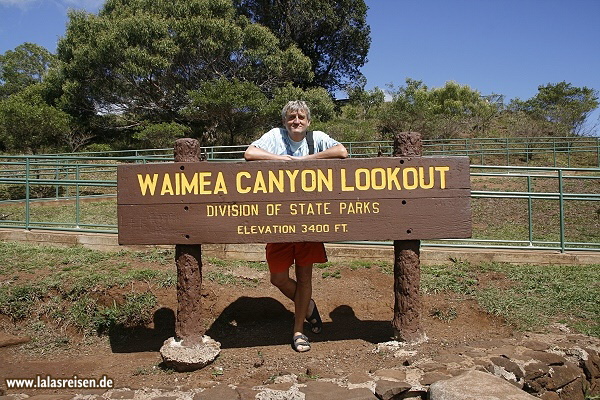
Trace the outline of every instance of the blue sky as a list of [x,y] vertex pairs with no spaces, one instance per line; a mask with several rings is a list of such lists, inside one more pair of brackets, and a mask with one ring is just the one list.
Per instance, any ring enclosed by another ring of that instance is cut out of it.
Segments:
[[[586,86],[600,91],[600,0],[366,0],[372,41],[367,64],[361,69],[367,78],[367,88],[379,87],[385,89],[389,83],[397,87],[404,84],[406,78],[421,80],[429,87],[439,87],[451,80],[467,85],[485,95],[494,93],[505,95],[505,101],[515,98],[528,99],[537,94],[537,86],[565,81],[579,87]],[[103,0],[0,0],[0,54],[27,41],[39,44],[54,52],[58,38],[64,34],[67,10],[73,8],[96,12],[104,2]],[[600,114],[598,110],[593,115],[593,123]]]

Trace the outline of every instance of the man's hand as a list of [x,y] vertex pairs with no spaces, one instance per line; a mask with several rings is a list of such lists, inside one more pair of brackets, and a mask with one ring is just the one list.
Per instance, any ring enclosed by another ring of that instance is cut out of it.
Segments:
[[269,160],[292,160],[293,158],[288,155],[277,155],[269,152],[265,150],[259,148],[255,146],[250,145],[244,153],[244,157],[246,161]]
[[309,155],[296,157],[296,156],[291,157],[292,159],[297,160],[323,159],[343,159],[347,158],[348,154],[346,148],[341,144],[332,147],[321,152],[316,153]]
[[268,160],[294,160],[327,159],[342,159],[347,158],[348,154],[346,148],[341,144],[339,144],[323,151],[314,154],[303,156],[277,155],[251,145],[247,149],[244,154],[245,161]]

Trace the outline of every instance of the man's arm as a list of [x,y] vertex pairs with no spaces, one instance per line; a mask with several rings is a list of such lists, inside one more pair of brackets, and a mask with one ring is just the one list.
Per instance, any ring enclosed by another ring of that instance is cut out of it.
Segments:
[[250,145],[244,153],[244,157],[246,161],[267,160],[291,160],[292,158],[288,155],[277,155],[269,152],[265,150],[252,145]]
[[311,159],[344,159],[348,157],[348,153],[345,147],[340,143],[323,151],[309,155],[304,156],[300,157],[292,157],[292,159],[304,159],[302,160]]

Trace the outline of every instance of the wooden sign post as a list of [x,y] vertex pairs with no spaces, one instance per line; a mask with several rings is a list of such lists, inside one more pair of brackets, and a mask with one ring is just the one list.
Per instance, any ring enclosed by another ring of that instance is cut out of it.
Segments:
[[[177,294],[178,306],[175,331],[177,337],[191,344],[200,343],[205,331],[201,322],[201,298],[202,272],[201,243],[192,244],[188,243],[175,245],[175,255],[177,271]],[[184,163],[200,162],[200,146],[198,140],[186,139],[180,139],[175,142],[174,157],[175,162]]]
[[[394,240],[394,291],[395,297],[393,318],[392,323],[395,339],[406,342],[418,342],[426,339],[422,330],[421,325],[420,270],[420,240]],[[398,157],[422,157],[422,143],[420,134],[412,132],[403,132],[395,135],[394,139],[393,156]]]
[[261,243],[314,241],[393,240],[395,249],[395,283],[396,301],[393,324],[398,338],[412,340],[421,337],[418,290],[419,286],[419,246],[422,239],[467,238],[471,236],[470,179],[468,157],[421,157],[419,134],[410,133],[397,136],[394,157],[310,160],[306,161],[220,162],[193,162],[193,158],[176,156],[175,163],[143,164],[123,164],[118,167],[118,219],[120,244],[177,244],[178,271],[182,270],[181,300],[186,306],[180,305],[178,312],[177,334],[183,337],[192,337],[202,332],[199,322],[199,302],[191,299],[198,294],[201,281],[200,243]]

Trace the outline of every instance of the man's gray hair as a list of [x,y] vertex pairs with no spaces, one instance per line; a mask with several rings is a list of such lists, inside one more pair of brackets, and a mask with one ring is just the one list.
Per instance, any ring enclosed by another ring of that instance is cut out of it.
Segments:
[[290,101],[283,107],[282,112],[282,121],[286,121],[288,112],[305,111],[308,120],[310,121],[311,119],[310,109],[309,108],[305,101],[299,100],[293,100],[295,101]]

